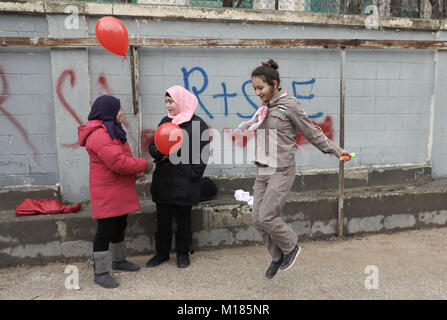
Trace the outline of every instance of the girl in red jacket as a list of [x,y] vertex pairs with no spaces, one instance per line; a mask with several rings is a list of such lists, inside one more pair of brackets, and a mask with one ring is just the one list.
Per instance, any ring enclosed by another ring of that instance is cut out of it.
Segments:
[[[93,105],[86,124],[78,128],[79,144],[87,149],[90,160],[89,184],[92,215],[93,219],[97,219],[97,231],[93,245],[94,281],[101,286],[107,288],[113,288],[118,286],[117,282],[110,274],[110,260],[113,259],[112,266],[113,270],[138,271],[140,267],[126,260],[126,251],[124,237],[128,213],[140,209],[139,201],[135,186],[136,178],[152,171],[153,163],[142,158],[134,158],[126,138],[126,134],[121,125],[120,119],[123,113],[119,99],[106,95],[97,98]],[[111,254],[109,249],[110,244]]]

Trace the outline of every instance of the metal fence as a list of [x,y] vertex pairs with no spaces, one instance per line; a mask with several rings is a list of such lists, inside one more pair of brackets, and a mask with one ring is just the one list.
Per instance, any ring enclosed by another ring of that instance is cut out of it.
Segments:
[[[290,11],[313,12],[340,14],[354,14],[367,15],[376,13],[381,16],[434,19],[442,19],[447,17],[447,0],[67,0],[65,1],[123,3],[146,4],[175,5],[179,5],[205,7],[227,7],[251,9],[281,10]],[[46,0],[49,1],[62,1],[60,0]]]

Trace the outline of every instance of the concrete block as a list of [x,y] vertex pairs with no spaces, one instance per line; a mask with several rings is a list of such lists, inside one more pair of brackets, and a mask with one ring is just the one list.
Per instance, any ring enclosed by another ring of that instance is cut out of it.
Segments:
[[37,74],[37,70],[40,60],[38,57],[35,57],[37,61],[31,59],[31,56],[28,56],[22,53],[6,53],[2,52],[0,56],[0,65],[4,73],[8,75],[7,77],[9,78],[9,74]]
[[38,36],[48,36],[48,22],[45,17],[37,16],[36,17],[35,15],[33,23],[34,21],[35,34]]
[[234,204],[232,205],[213,206],[213,211],[207,211],[208,217],[208,227],[211,229],[216,229],[220,228],[229,227],[244,226],[251,225],[252,221],[251,208],[248,206],[244,206],[241,204]]
[[[113,7],[106,3],[92,3],[88,2],[84,4],[86,12],[93,16],[96,15],[102,15],[100,16],[107,15],[113,15]],[[98,21],[94,21],[95,23]]]
[[388,103],[389,99],[388,97],[378,96],[375,99],[375,107],[374,109],[376,114],[380,114],[384,116],[388,113]]
[[[32,145],[33,144],[38,151],[38,154],[56,154],[56,136],[54,135],[33,135],[28,137],[30,141]],[[77,142],[77,138],[76,133],[73,133],[73,137],[71,141],[68,142]],[[26,153],[32,153],[32,151],[28,145],[26,145]],[[19,143],[24,143],[22,137],[22,142],[19,135],[18,137]]]
[[295,231],[298,236],[309,236],[311,231],[312,224],[311,220],[304,220],[300,221],[294,221],[289,224],[290,227]]
[[427,82],[418,80],[419,81],[412,81],[410,85],[410,96],[413,97],[422,96],[422,97],[426,96],[430,96],[431,92],[431,88],[432,84],[427,84]]
[[373,97],[357,96],[353,96],[347,99],[349,102],[346,106],[346,110],[353,114],[361,114],[365,116],[367,116],[375,112],[375,98]]
[[[11,99],[7,99],[3,105],[4,108],[14,116],[21,115],[33,115],[41,114],[41,107],[39,101],[40,95],[13,95]],[[26,123],[23,124],[27,125]]]
[[61,242],[60,246],[61,250],[61,255],[68,258],[90,257],[93,251],[93,243],[88,241],[80,240],[76,240],[78,241],[69,241]]
[[383,62],[377,64],[377,78],[380,79],[398,79],[399,77],[401,65],[400,63],[393,63]]
[[23,75],[22,78],[23,92],[26,94],[51,94],[51,76],[48,74],[43,74],[39,75]]
[[376,97],[375,86],[376,88],[376,82],[380,80],[370,79],[365,79],[364,82],[364,96],[375,97]]
[[365,84],[364,80],[356,79],[352,79],[354,80],[347,80],[346,83],[346,96],[357,97],[363,97],[365,94]]
[[0,155],[10,155],[15,151],[12,142],[12,135],[3,135],[1,136],[0,137]]
[[193,244],[195,244],[199,247],[203,247],[204,248],[208,247],[223,246],[228,246],[233,245],[239,243],[234,240],[233,235],[230,229],[223,228],[223,229],[202,230],[198,232],[193,233]]
[[20,245],[4,249],[0,251],[0,254],[6,254],[13,258],[23,259],[26,258],[37,258],[43,262],[48,257],[61,256],[62,252],[61,253],[60,243],[57,241],[52,241],[52,242],[41,244],[30,244]]
[[[0,116],[0,135],[3,136],[8,136],[17,135],[22,134],[16,126],[15,123],[16,122],[19,124],[24,128],[26,128],[26,123],[27,117],[24,115],[16,115],[12,114],[9,110],[8,112],[10,112],[10,116],[4,116],[3,113]],[[9,143],[13,143],[16,141],[9,141]]]
[[[141,75],[141,82],[140,90],[142,94],[149,95],[163,95],[166,89],[176,83],[182,83],[179,77],[172,78],[161,81],[159,77]],[[202,81],[200,85],[199,89],[203,86],[203,79],[199,79]],[[197,87],[198,85],[192,82],[190,89],[193,85]]]
[[388,80],[378,79],[376,80],[375,81],[375,89],[374,93],[375,93],[377,97],[385,97],[389,96],[388,85]]
[[[339,96],[339,80],[333,79],[320,79],[316,85],[315,84],[314,89],[313,91],[314,95],[324,96],[326,97]],[[348,85],[345,86],[348,87]]]
[[240,243],[259,242],[263,241],[263,240],[260,234],[255,228],[255,227],[251,225],[252,226],[236,228],[233,230],[234,234],[235,240]]
[[[329,60],[324,61],[324,63],[327,69],[327,78],[330,79],[339,79],[340,75],[340,70],[338,58],[338,54],[334,54],[333,53],[332,58],[328,58]],[[337,57],[337,59],[331,61],[330,59],[335,59],[333,58]],[[319,55],[318,53],[317,56]]]
[[2,16],[0,20],[0,30],[9,31],[15,31],[19,32],[24,31],[33,31],[35,30],[33,18],[32,16],[26,16],[18,14],[7,14],[9,15],[2,14]]
[[383,229],[384,225],[383,224],[384,217],[383,215],[379,215],[379,216],[368,217],[364,218],[354,218],[348,219],[347,230],[348,233],[351,234],[363,232],[377,232]]
[[413,64],[407,63],[409,64],[404,64],[401,69],[400,67],[399,79],[406,80],[419,79],[421,74],[421,69],[422,69],[420,64]]
[[331,219],[333,220],[325,221],[313,221],[312,224],[310,231],[310,236],[319,236],[317,235],[323,236],[332,235],[336,233],[337,231],[337,223],[338,223],[336,219]]
[[35,96],[35,101],[37,101],[36,105],[33,108],[37,114],[52,115],[50,116],[54,117],[54,106],[53,102],[52,95],[37,95],[39,96]]
[[398,80],[388,80],[387,84],[388,94],[389,97],[398,97],[400,96],[399,91],[400,81]]
[[374,130],[371,131],[381,131],[385,130],[386,126],[387,121],[388,123],[387,117],[381,114],[376,114],[372,116],[372,117],[374,124]]
[[54,116],[50,115],[33,115],[31,114],[26,117],[26,129],[29,135],[55,135],[55,121]]
[[364,67],[364,71],[365,71],[364,75],[364,79],[376,79],[377,75],[377,63],[373,62],[362,62],[362,64]]
[[384,131],[380,132],[376,132],[374,138],[375,144],[384,147],[393,147],[396,145],[395,140],[395,133],[391,131]]
[[13,174],[29,174],[30,172],[29,158],[25,156],[0,156],[0,175]]
[[53,155],[49,154],[51,155],[36,155],[35,157],[31,157],[29,161],[30,163],[30,172],[31,174],[38,173],[58,173],[58,166],[57,155],[53,154]]
[[59,173],[57,172],[51,172],[44,174],[45,180],[41,185],[49,186],[53,186],[60,182],[59,177]]
[[410,87],[411,81],[399,80],[400,81],[398,87],[398,92],[399,96],[404,97],[409,97],[410,95]]
[[384,220],[384,225],[385,229],[389,230],[390,229],[396,229],[409,228],[413,227],[416,223],[416,219],[414,215],[412,214],[396,214],[394,215],[386,216]]
[[445,225],[447,222],[447,211],[445,210],[438,210],[440,211],[418,213],[418,221],[422,222],[423,225]]
[[40,185],[38,186],[54,185],[59,182],[57,174],[53,173],[48,173],[44,174],[22,175],[18,175],[12,174],[6,175],[2,175],[0,181],[0,187],[14,187],[24,185]]
[[[5,79],[7,82],[9,94],[8,100],[13,99],[13,95],[25,93],[22,82],[22,75],[16,74],[5,74]],[[3,84],[2,82],[2,86],[3,88]]]
[[[165,63],[164,59],[156,56],[155,57],[151,55],[147,56],[143,55],[142,54],[140,50],[140,61],[139,59],[140,67],[140,74],[159,76],[163,76],[165,71]],[[179,70],[175,70],[174,76],[175,75],[177,75]]]

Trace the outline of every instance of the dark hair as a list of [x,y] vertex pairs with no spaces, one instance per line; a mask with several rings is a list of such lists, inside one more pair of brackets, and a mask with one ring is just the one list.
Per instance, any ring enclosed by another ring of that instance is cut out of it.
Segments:
[[169,97],[172,98],[168,92],[166,90],[165,97]]
[[274,86],[273,82],[275,79],[278,83],[278,87],[280,83],[280,79],[279,72],[276,70],[280,67],[279,66],[273,59],[269,59],[266,63],[262,62],[262,65],[253,70],[251,77],[258,77],[269,84],[270,86]]

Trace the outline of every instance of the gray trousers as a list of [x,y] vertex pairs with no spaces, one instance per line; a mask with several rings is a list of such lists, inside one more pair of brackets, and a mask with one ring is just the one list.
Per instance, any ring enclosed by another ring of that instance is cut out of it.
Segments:
[[298,238],[296,234],[285,222],[282,218],[282,209],[287,196],[292,188],[295,179],[296,171],[295,167],[278,168],[273,174],[262,174],[264,170],[258,167],[254,187],[254,199],[252,211],[253,215],[253,224],[263,238],[265,245],[273,260],[279,259],[282,253],[286,255],[293,251],[298,242]]

